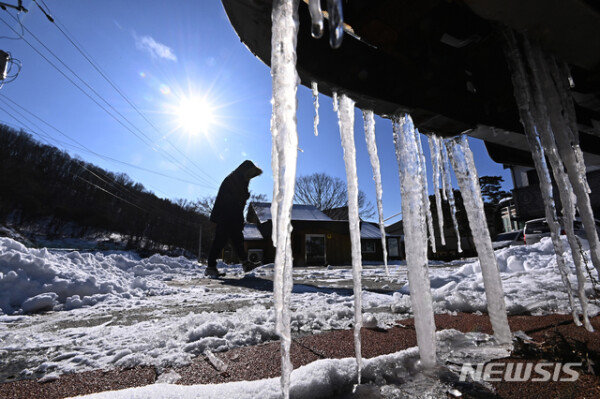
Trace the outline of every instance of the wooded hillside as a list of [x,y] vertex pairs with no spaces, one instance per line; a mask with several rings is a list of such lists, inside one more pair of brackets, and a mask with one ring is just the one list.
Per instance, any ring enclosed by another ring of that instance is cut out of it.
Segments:
[[203,248],[207,247],[212,227],[205,216],[196,212],[192,203],[185,201],[173,201],[159,198],[141,185],[133,181],[125,174],[116,174],[75,158],[55,147],[43,144],[35,140],[27,133],[0,124],[0,223],[5,223],[10,216],[12,223],[16,225],[33,222],[41,218],[51,218],[53,226],[69,222],[74,222],[91,230],[103,230],[120,233],[127,236],[130,245],[151,250],[163,246],[183,248],[197,254],[200,225],[204,225]]

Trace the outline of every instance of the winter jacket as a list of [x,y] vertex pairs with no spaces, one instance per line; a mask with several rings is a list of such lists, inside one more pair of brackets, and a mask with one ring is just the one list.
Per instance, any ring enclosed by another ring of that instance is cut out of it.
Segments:
[[243,212],[247,201],[249,197],[249,183],[252,178],[262,174],[262,170],[256,166],[253,162],[246,160],[236,169],[225,178],[220,187],[211,213],[210,220],[218,224],[228,224],[232,227],[239,228],[243,228],[244,220]]

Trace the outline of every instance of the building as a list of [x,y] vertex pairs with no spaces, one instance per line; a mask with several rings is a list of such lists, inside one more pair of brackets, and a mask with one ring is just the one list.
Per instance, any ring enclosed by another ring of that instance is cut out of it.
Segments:
[[[525,135],[518,132],[480,126],[469,134],[484,140],[489,155],[492,160],[503,165],[510,170],[514,188],[512,192],[514,207],[514,221],[518,227],[522,227],[527,220],[545,217],[544,205],[539,185],[539,178],[536,172]],[[573,92],[577,114],[577,121],[580,129],[579,134],[580,143],[586,167],[586,177],[591,190],[590,199],[594,215],[600,215],[600,102],[584,102],[579,93]],[[555,182],[553,180],[554,198],[559,214],[562,207]]]
[[[349,229],[349,224],[347,220],[335,220],[311,205],[293,205],[292,214],[292,252],[295,266],[351,265],[351,249]],[[271,238],[272,226],[271,203],[251,203],[248,210],[247,223],[244,228],[244,245],[250,259],[264,263],[274,262],[275,252]],[[378,225],[361,220],[361,243],[362,257],[364,261],[383,261],[383,255],[380,231]],[[398,249],[399,237],[394,235],[387,235],[388,259],[400,259],[400,253]]]
[[515,202],[512,197],[508,197],[503,199],[498,203],[497,207],[497,211],[499,215],[500,219],[502,223],[502,232],[508,232],[521,229],[524,227],[524,222],[518,220]]
[[[545,217],[543,201],[539,185],[539,179],[534,168],[518,165],[509,165],[514,185],[513,196],[516,209],[516,220],[522,224],[528,220]],[[591,190],[590,199],[593,211],[595,215],[600,215],[600,168],[588,165],[586,177]],[[560,212],[561,206],[557,188],[553,182],[556,206]]]

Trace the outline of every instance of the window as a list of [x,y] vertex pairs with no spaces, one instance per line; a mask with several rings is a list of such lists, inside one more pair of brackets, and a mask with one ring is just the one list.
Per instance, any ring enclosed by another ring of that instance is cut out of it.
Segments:
[[326,252],[325,235],[321,234],[305,234],[305,260],[307,265],[324,265],[326,262]]
[[361,246],[363,254],[364,253],[375,253],[376,251],[376,246],[375,241],[371,240],[367,240],[369,241],[363,241]]
[[399,251],[398,240],[395,238],[388,238],[387,242],[388,244],[388,255],[391,257],[398,257],[399,255]]

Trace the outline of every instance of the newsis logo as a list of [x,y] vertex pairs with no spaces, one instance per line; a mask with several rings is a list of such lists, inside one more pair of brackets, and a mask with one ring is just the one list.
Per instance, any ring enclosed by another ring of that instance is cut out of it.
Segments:
[[476,382],[498,382],[502,381],[511,382],[521,382],[525,381],[540,382],[556,381],[567,382],[572,382],[577,380],[581,374],[573,368],[581,367],[583,363],[557,363],[543,362],[539,363],[527,362],[508,363],[496,362],[478,363],[476,364],[466,363],[462,365],[459,381],[463,382],[467,381],[467,377]]

